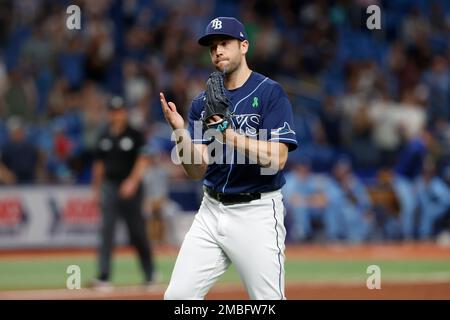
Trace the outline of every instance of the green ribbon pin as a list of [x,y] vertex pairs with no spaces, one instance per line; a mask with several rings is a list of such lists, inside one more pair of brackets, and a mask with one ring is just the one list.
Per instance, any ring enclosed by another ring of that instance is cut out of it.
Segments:
[[257,108],[259,106],[258,97],[254,97],[253,100],[252,106],[253,108]]

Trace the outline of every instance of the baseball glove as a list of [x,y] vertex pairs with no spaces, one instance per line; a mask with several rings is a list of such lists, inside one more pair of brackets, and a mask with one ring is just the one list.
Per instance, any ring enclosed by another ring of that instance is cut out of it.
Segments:
[[[226,94],[223,79],[223,74],[217,71],[212,73],[207,80],[205,112],[203,118],[203,123],[206,130],[212,128],[213,128],[223,133],[228,127],[232,127],[232,112],[230,112],[231,103]],[[212,122],[210,118],[214,116],[219,116],[220,120]]]

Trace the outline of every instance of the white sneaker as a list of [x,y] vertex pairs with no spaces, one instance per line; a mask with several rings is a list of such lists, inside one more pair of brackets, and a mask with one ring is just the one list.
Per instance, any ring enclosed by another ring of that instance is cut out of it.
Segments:
[[105,293],[112,292],[114,288],[112,284],[108,281],[101,280],[97,279],[94,279],[89,283],[88,288],[93,289],[93,290]]
[[156,285],[163,283],[163,278],[162,273],[155,271],[153,274],[152,280],[144,282],[144,286],[145,288],[150,289],[154,287]]

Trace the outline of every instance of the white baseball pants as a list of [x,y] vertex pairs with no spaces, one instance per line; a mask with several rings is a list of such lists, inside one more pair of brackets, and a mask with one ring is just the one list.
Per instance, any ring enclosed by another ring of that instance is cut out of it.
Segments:
[[285,244],[286,230],[284,226],[284,209],[281,192],[278,190],[273,192],[263,193],[261,199],[242,204],[224,205],[205,193],[202,203],[191,227],[185,237],[175,264],[169,285],[163,298],[167,300],[178,300],[203,299],[211,287],[227,269],[231,262],[235,265],[251,299],[277,300],[284,299],[285,273],[284,267],[285,257]]

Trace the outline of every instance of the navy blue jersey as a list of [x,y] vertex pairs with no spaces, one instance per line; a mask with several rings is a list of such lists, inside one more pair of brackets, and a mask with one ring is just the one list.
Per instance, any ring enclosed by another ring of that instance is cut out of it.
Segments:
[[[226,92],[232,104],[231,108],[234,113],[233,122],[235,129],[239,132],[244,134],[250,138],[286,143],[291,151],[297,148],[297,141],[293,123],[292,107],[282,87],[276,82],[256,72],[252,72],[248,80],[241,87]],[[260,165],[248,161],[242,164],[243,155],[230,147],[224,146],[223,160],[221,164],[214,163],[208,166],[204,179],[204,184],[219,192],[233,193],[244,192],[266,192],[280,189],[286,183],[282,171],[269,175],[262,175]],[[201,122],[205,104],[205,94],[203,91],[193,100],[189,114],[189,129],[193,142],[207,144],[220,142],[216,140],[212,140],[204,135]]]

